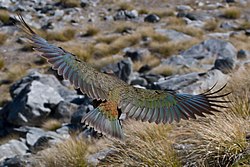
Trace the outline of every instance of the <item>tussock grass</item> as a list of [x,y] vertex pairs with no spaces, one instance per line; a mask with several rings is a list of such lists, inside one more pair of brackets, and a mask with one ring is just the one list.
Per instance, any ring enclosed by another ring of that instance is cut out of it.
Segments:
[[11,82],[15,81],[21,78],[26,75],[27,71],[29,67],[25,66],[26,65],[14,64],[16,65],[12,65],[9,69],[7,73],[7,78],[5,78]]
[[177,31],[182,32],[188,35],[195,37],[200,38],[202,37],[204,33],[202,29],[197,28],[188,26],[189,27],[185,26],[170,26],[169,28],[173,29]]
[[103,57],[97,60],[92,60],[89,62],[93,67],[97,69],[101,69],[103,67],[108,65],[109,64],[113,64],[117,62],[122,60],[123,58],[124,60],[123,56],[117,55],[113,55],[115,56],[111,56]]
[[174,16],[175,14],[174,15],[174,10],[172,9],[161,8],[159,9],[150,10],[150,14],[151,13],[155,14],[161,18]]
[[166,65],[162,65],[158,66],[154,68],[150,71],[150,73],[163,75],[164,76],[169,76],[173,74],[174,74],[174,67]]
[[3,45],[7,39],[7,35],[3,33],[0,33],[0,45]]
[[135,25],[130,22],[117,22],[120,24],[116,24],[115,27],[115,32],[118,33],[122,33],[120,34],[124,33],[127,33],[135,29]]
[[84,36],[89,37],[89,36],[93,36],[97,35],[100,31],[100,29],[95,26],[91,25],[92,26],[88,26],[86,27],[86,31],[84,35]]
[[61,127],[62,125],[62,124],[59,120],[55,119],[50,119],[46,120],[42,125],[42,128],[46,130],[53,131],[54,131]]
[[139,32],[137,33],[141,35],[142,39],[145,38],[150,38],[154,41],[161,42],[168,42],[169,40],[169,38],[168,37],[156,32],[152,27],[143,27],[137,30],[139,31],[136,32]]
[[1,137],[0,138],[0,145],[4,144],[10,141],[11,140],[15,139],[19,139],[20,135],[16,133],[11,133],[9,134],[5,135],[7,136]]
[[78,7],[80,6],[80,1],[78,0],[61,0],[58,2],[62,3],[62,4],[65,8],[69,8]]
[[110,44],[111,43],[119,37],[118,35],[110,35],[102,36],[104,35],[99,35],[95,37],[95,41],[98,43],[103,43]]
[[48,149],[42,151],[38,157],[37,158],[38,163],[37,166],[56,167],[56,166],[65,167],[86,167],[87,163],[85,157],[87,153],[87,151],[88,145],[84,139],[79,139],[71,138],[63,142],[57,144]]
[[80,44],[71,44],[63,45],[62,47],[66,50],[75,55],[80,59],[84,61],[89,61],[93,56],[94,51],[94,47],[93,44],[89,43],[84,45]]
[[118,6],[119,10],[133,10],[133,5],[131,3],[125,2],[122,2],[118,3]]
[[123,49],[127,47],[135,45],[140,42],[141,36],[138,34],[133,33],[135,34],[130,34],[123,36],[122,36],[119,38],[118,38],[111,43],[111,54],[115,54],[122,50]]
[[197,40],[190,40],[192,41],[176,42],[163,42],[165,43],[159,42],[151,42],[149,45],[149,49],[153,54],[157,53],[161,55],[165,58],[184,50],[194,45],[195,44],[197,44]]
[[143,56],[141,61],[139,61],[133,62],[133,69],[134,71],[138,71],[142,66],[147,64],[149,66],[152,68],[158,66],[160,63],[160,58],[156,56],[149,54],[147,55],[145,55]]
[[203,28],[207,31],[215,31],[218,27],[218,21],[214,19],[211,20],[207,21],[206,20],[204,27]]
[[8,24],[10,21],[10,15],[8,11],[6,10],[0,10],[0,22],[1,20],[4,24]]
[[108,144],[114,150],[114,154],[109,155],[101,162],[100,166],[106,166],[110,165],[119,166],[171,166],[176,167],[180,165],[177,155],[172,146],[171,141],[169,137],[169,132],[171,131],[171,127],[169,126],[150,124],[149,123],[133,122],[129,121],[125,126],[127,134],[125,144],[115,140]]
[[[0,70],[4,68],[5,64],[5,62],[3,58],[1,57],[0,58]],[[3,55],[0,55],[0,57],[1,56]]]
[[186,25],[185,21],[181,18],[176,17],[172,16],[174,17],[169,17],[167,20],[168,25],[169,25],[172,26],[170,25],[175,26],[181,26]]
[[223,13],[223,17],[227,18],[228,19],[236,19],[240,18],[241,14],[241,9],[236,7],[231,7],[226,9],[225,9]]
[[250,37],[247,36],[243,34],[238,34],[240,35],[235,35],[230,37],[229,40],[237,49],[241,49],[250,50],[250,45],[248,44],[250,41]]
[[246,135],[249,128],[249,121],[237,116],[231,112],[225,112],[217,115],[205,118],[200,118],[199,120],[187,122],[184,126],[180,126],[175,129],[176,133],[175,135],[176,141],[176,149],[179,145],[179,152],[184,163],[194,163],[200,166],[229,166],[236,162],[242,153],[248,149],[249,145],[246,139]]
[[241,30],[245,30],[250,29],[250,22],[246,21],[245,21],[241,23],[240,24],[240,25],[238,29]]
[[69,41],[69,40],[73,39],[76,33],[76,30],[71,28],[67,28],[61,31],[59,31],[47,32],[40,35],[44,37],[48,40],[53,40],[63,42]]

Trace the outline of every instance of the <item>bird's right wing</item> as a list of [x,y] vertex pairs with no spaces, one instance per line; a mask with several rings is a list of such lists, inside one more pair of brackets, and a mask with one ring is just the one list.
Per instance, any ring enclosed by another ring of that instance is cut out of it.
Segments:
[[21,15],[18,15],[20,22],[16,25],[26,33],[26,37],[30,40],[31,44],[34,48],[36,50],[43,53],[41,56],[47,59],[47,61],[51,64],[53,69],[57,70],[59,75],[63,75],[64,79],[68,79],[76,88],[80,88],[82,92],[87,94],[89,97],[100,100],[107,100],[108,97],[111,90],[120,85],[126,84],[124,82],[116,77],[106,74],[99,72],[85,62],[79,60],[77,57],[61,48],[51,44],[47,41],[35,33],[27,24],[24,20]]

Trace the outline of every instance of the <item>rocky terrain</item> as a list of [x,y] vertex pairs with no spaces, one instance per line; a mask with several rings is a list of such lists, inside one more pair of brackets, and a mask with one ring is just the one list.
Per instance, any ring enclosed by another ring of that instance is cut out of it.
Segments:
[[[250,0],[224,0],[218,1],[188,0],[148,1],[138,0],[134,1],[126,0],[55,0],[0,0],[0,166],[175,166],[250,166],[250,114],[249,110],[250,80],[249,74],[250,52]],[[21,13],[28,24],[40,35],[52,43],[60,46],[78,56],[81,60],[86,61],[102,72],[108,73],[112,72],[117,76],[129,84],[148,89],[173,90],[184,93],[197,94],[209,89],[217,82],[215,90],[227,83],[226,91],[232,91],[230,98],[232,103],[225,112],[214,117],[202,118],[185,122],[157,126],[153,124],[135,122],[131,120],[125,121],[126,144],[105,137],[81,123],[82,116],[95,107],[95,102],[71,86],[69,81],[65,80],[54,71],[50,67],[28,44],[22,33],[14,24],[17,13]]]

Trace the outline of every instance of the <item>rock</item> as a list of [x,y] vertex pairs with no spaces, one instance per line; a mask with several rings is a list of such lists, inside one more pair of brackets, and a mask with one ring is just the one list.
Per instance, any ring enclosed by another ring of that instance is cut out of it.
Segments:
[[225,22],[221,23],[220,28],[228,30],[233,30],[239,28],[239,25],[232,21],[223,21]]
[[5,159],[7,158],[11,158],[17,155],[23,155],[27,154],[28,148],[25,144],[25,143],[22,142],[18,140],[13,139],[4,144],[0,145],[0,161]]
[[237,59],[247,59],[245,58],[250,57],[250,52],[242,49],[238,51],[237,54]]
[[32,156],[28,155],[17,155],[15,156],[10,158],[6,158],[2,163],[0,161],[0,166],[3,167],[31,167],[36,166],[35,160],[33,158],[33,161],[30,157]]
[[94,154],[89,155],[87,158],[88,165],[89,164],[92,166],[98,166],[99,162],[105,158],[108,154],[110,154],[114,153],[114,151],[110,149],[106,149],[102,150]]
[[171,76],[159,79],[159,81],[154,83],[155,84],[151,87],[154,89],[169,90],[174,90],[179,92],[180,93],[185,93],[198,94],[203,92],[214,86],[214,84],[218,83],[216,86],[215,90],[219,89],[220,88],[225,84],[226,84],[229,79],[229,76],[222,73],[221,71],[215,69],[210,71],[206,73],[199,73],[195,72],[187,74]]
[[123,52],[125,52],[125,55],[123,56],[128,57],[134,62],[135,61],[141,61],[143,57],[150,54],[151,53],[147,50],[149,49],[140,49],[130,48],[127,48],[123,49]]
[[57,78],[53,75],[46,74],[42,74],[36,71],[30,71],[28,75],[15,83],[11,86],[10,91],[11,97],[14,99],[16,95],[17,95],[23,90],[26,85],[30,84],[34,81],[37,81],[41,83],[54,89],[54,91],[58,92],[59,94],[64,100],[69,101],[73,100],[73,99],[78,97],[78,95],[76,95],[76,91],[74,90],[70,90],[61,84]]
[[185,12],[179,12],[177,15],[177,17],[185,17],[193,21],[196,20],[197,22],[197,20],[201,21],[205,21],[213,19],[213,17],[209,14],[205,12],[197,11],[199,12],[187,12],[189,13]]
[[[130,76],[132,73],[132,62],[130,58],[127,59],[123,60],[122,60],[117,63],[111,64],[110,64],[107,66],[102,68],[101,71],[102,72],[109,73],[113,72],[116,76],[126,82],[128,82],[130,78]],[[111,73],[110,75],[112,75]]]
[[62,136],[56,133],[57,132],[49,131],[45,131],[42,129],[34,127],[26,127],[27,132],[26,135],[26,141],[27,145],[33,148],[33,149],[37,146],[41,145],[41,140],[45,139],[46,137],[46,140],[50,140],[47,143],[51,142],[49,143],[53,144],[56,143],[65,139],[65,136]]
[[217,69],[221,71],[225,74],[232,72],[232,71],[235,67],[235,62],[232,58],[228,57],[227,58],[223,58],[217,59],[216,60],[214,64],[214,69]]
[[159,22],[160,21],[160,17],[155,14],[148,14],[144,19],[145,22],[156,23],[154,22]]
[[121,10],[117,12],[114,17],[114,20],[127,20],[134,19],[138,18],[138,14],[137,10],[127,11],[129,10]]
[[223,40],[217,39],[208,39],[196,45],[185,51],[181,54],[184,58],[188,58],[201,59],[214,57],[217,58],[223,58],[230,57],[234,59],[236,58],[237,50],[231,43]]
[[227,3],[235,3],[237,1],[233,0],[223,0]]
[[88,106],[81,105],[72,115],[71,120],[71,124],[81,124],[82,117],[88,112],[93,109],[93,105],[92,107]]
[[147,72],[151,70],[151,67],[147,64],[143,65],[138,71],[139,73],[143,73]]
[[54,118],[62,120],[64,122],[69,122],[73,113],[76,111],[78,106],[75,104],[69,102],[63,101],[61,101],[57,106],[52,116]]
[[245,30],[245,34],[246,36],[250,36],[250,29],[246,29],[248,30]]
[[63,100],[63,99],[57,91],[53,88],[49,86],[37,81],[33,81],[33,82],[25,86],[17,96],[16,94],[12,102],[7,105],[4,109],[4,111],[7,115],[7,121],[15,125],[40,125],[41,121],[49,115],[52,110],[59,102]]
[[156,29],[155,31],[160,34],[165,36],[171,40],[175,42],[185,41],[193,39],[192,38],[192,37],[188,35],[181,32],[175,31],[177,30],[165,29]]
[[179,5],[176,7],[177,11],[192,11],[193,10],[192,7],[191,7],[187,5]]

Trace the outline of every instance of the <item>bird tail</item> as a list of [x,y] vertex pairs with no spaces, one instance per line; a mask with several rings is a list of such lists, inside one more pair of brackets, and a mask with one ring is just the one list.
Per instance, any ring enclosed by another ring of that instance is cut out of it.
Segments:
[[123,140],[124,138],[124,134],[119,119],[113,118],[108,117],[107,113],[106,115],[102,108],[98,107],[89,112],[83,117],[81,122],[86,124],[93,128],[98,132],[103,133],[104,135],[116,138],[120,140]]

